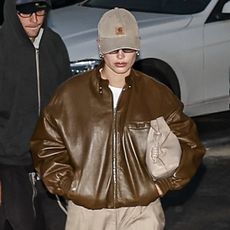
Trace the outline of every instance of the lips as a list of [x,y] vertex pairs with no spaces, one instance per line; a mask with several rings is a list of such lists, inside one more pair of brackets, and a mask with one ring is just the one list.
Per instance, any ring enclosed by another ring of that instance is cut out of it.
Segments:
[[127,63],[125,62],[116,62],[115,65],[117,67],[121,67],[119,68],[123,67],[126,67]]
[[40,29],[40,25],[35,25],[37,26],[27,26],[26,28],[30,29],[34,29],[35,30]]

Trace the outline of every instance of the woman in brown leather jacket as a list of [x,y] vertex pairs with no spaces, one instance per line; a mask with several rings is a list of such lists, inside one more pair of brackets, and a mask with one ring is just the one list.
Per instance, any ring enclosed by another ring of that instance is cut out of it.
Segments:
[[[194,122],[183,113],[183,105],[167,87],[148,76],[132,68],[140,49],[140,41],[137,23],[133,15],[125,9],[116,8],[104,13],[98,25],[98,43],[100,54],[103,59],[102,64],[95,69],[67,81],[59,87],[49,104],[44,110],[31,141],[31,145],[36,169],[51,193],[64,196],[69,201],[66,230],[125,230],[138,229],[151,230],[155,229],[160,230],[164,228],[164,215],[159,198],[163,196],[169,191],[182,188],[192,178],[200,164],[205,151],[199,140]],[[146,162],[147,139],[150,128],[150,121],[162,116],[179,141],[182,153],[178,167],[172,175],[153,180],[148,170]]]

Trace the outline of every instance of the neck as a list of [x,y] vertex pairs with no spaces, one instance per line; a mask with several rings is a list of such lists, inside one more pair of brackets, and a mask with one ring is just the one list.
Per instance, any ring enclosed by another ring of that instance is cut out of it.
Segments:
[[117,74],[113,72],[106,69],[107,68],[102,68],[98,71],[100,71],[101,77],[101,78],[109,81],[109,85],[113,86],[114,87],[123,88],[125,84],[125,79],[127,75],[127,72],[124,76],[124,74]]

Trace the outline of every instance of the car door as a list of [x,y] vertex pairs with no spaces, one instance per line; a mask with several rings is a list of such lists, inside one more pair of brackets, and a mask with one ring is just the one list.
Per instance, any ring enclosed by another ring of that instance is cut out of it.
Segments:
[[229,109],[229,92],[230,70],[230,14],[223,14],[222,11],[223,5],[229,0],[220,0],[214,8],[211,14],[207,20],[204,27],[204,63],[205,89],[205,98],[207,102],[207,106],[214,112],[220,110],[225,110]]

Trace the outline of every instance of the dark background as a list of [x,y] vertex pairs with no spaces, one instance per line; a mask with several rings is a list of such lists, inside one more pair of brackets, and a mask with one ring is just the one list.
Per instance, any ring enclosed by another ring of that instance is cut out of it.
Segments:
[[0,26],[2,24],[3,20],[3,6],[4,0],[0,0]]

